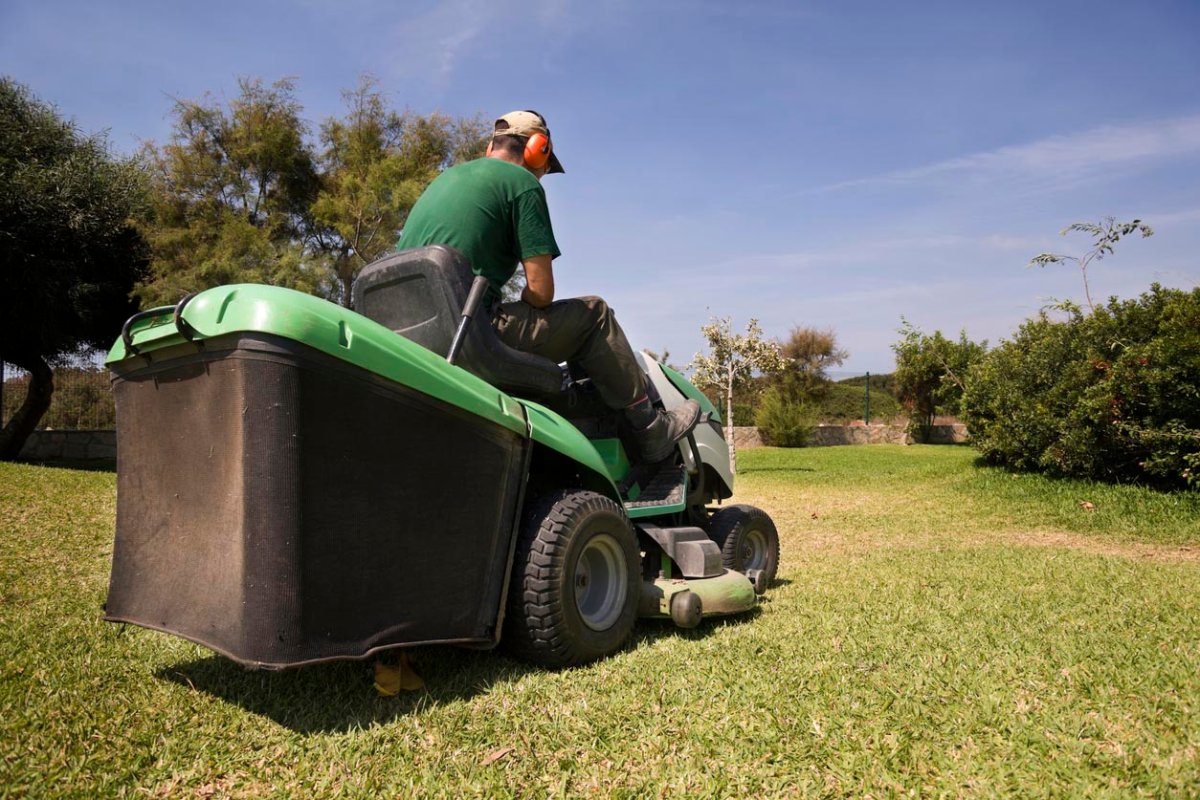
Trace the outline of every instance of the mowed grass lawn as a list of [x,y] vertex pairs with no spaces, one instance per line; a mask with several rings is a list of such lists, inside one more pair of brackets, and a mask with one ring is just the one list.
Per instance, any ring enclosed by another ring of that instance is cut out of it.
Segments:
[[100,622],[111,556],[115,495],[113,474],[0,464],[0,797],[508,796],[743,797],[770,796],[1198,796],[1200,786],[1200,493],[1161,494],[1134,488],[1058,482],[978,468],[966,447],[875,447],[743,451],[737,499],[767,508],[779,525],[784,550],[780,579],[758,613],[682,632],[660,623],[640,623],[628,649],[600,663],[557,673],[530,668],[501,654],[432,647],[413,654],[427,689],[388,700],[375,695],[368,664],[344,663],[275,673],[249,672],[190,643],[156,633]]

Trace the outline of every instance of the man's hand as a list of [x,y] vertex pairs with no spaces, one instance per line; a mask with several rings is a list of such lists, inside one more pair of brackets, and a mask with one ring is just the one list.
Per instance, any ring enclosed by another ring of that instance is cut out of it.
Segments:
[[554,282],[552,266],[552,257],[547,255],[529,257],[522,261],[526,279],[526,286],[522,293],[522,301],[536,308],[542,308],[547,306],[554,300]]

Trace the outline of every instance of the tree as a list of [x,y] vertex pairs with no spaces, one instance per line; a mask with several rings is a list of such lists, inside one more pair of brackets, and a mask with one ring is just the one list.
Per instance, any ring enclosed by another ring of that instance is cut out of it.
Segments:
[[731,466],[736,471],[736,452],[733,436],[733,402],[734,392],[744,387],[756,372],[766,375],[777,374],[789,364],[776,342],[764,339],[757,320],[751,318],[744,334],[733,334],[731,317],[715,318],[700,329],[708,342],[710,354],[697,353],[690,364],[695,380],[703,387],[718,387],[726,398],[726,438],[729,446]]
[[177,100],[172,141],[161,148],[149,145],[142,156],[152,179],[153,218],[146,230],[153,249],[152,278],[138,288],[138,296],[150,306],[176,302],[183,294],[229,283],[252,281],[316,292],[322,275],[310,257],[313,231],[309,211],[319,187],[314,154],[306,139],[307,131],[291,80],[280,80],[268,87],[258,80],[240,79],[240,95],[225,108],[209,95],[199,102]]
[[971,367],[982,360],[987,351],[987,341],[976,343],[967,338],[966,330],[961,331],[958,341],[949,340],[938,330],[931,336],[925,334],[902,318],[901,340],[891,346],[896,355],[896,371],[894,376],[899,398],[909,414],[909,429],[919,438],[925,438],[937,412],[958,415]]
[[454,119],[438,113],[427,116],[389,111],[373,79],[364,76],[357,89],[345,92],[346,116],[327,119],[320,128],[320,152],[312,142],[291,79],[265,86],[260,80],[241,79],[239,96],[226,107],[207,94],[200,102],[176,101],[173,139],[165,147],[147,146],[143,158],[152,178],[154,215],[147,231],[153,246],[153,276],[137,292],[148,305],[175,302],[184,294],[227,283],[250,282],[286,286],[350,305],[352,283],[360,268],[392,248],[410,209],[429,182],[445,167],[483,154],[486,130],[480,118]]
[[1111,255],[1117,242],[1122,238],[1139,231],[1144,239],[1154,234],[1153,230],[1139,219],[1128,222],[1117,222],[1110,216],[1102,219],[1098,224],[1088,223],[1075,223],[1060,231],[1060,235],[1076,232],[1086,233],[1094,237],[1092,248],[1084,256],[1079,257],[1050,253],[1042,253],[1033,257],[1027,266],[1035,266],[1044,267],[1051,264],[1074,262],[1080,269],[1089,310],[1095,312],[1088,279],[1088,268],[1092,261],[1103,259],[1105,255]]
[[53,107],[30,96],[26,89],[4,77],[0,82],[0,242],[0,358],[31,373],[24,402],[0,433],[0,459],[14,459],[50,405],[54,389],[51,363],[83,347],[99,347],[111,342],[123,321],[137,309],[129,293],[146,272],[149,251],[133,220],[145,212],[145,184],[135,164],[111,156],[104,136],[82,136],[71,122],[62,120]]
[[321,188],[312,209],[317,249],[327,256],[332,298],[350,306],[352,282],[361,268],[392,248],[411,208],[430,181],[445,167],[482,155],[486,145],[486,130],[480,118],[457,120],[436,113],[425,118],[411,113],[401,114],[388,110],[373,78],[364,76],[355,90],[342,93],[348,109],[343,119],[330,118],[321,126]]
[[846,351],[838,347],[833,329],[822,330],[810,327],[796,326],[791,331],[788,339],[780,343],[780,350],[788,360],[787,366],[779,375],[780,387],[786,395],[798,401],[819,399],[829,382],[827,371],[832,367],[841,365],[849,355]]

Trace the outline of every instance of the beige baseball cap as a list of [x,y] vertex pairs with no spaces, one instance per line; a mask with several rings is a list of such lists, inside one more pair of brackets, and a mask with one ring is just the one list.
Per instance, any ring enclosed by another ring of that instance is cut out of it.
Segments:
[[541,133],[551,139],[551,152],[549,157],[547,173],[549,174],[565,172],[554,150],[552,137],[545,120],[538,112],[530,110],[519,110],[507,113],[496,120],[494,124],[494,134],[510,135],[527,138],[535,133]]

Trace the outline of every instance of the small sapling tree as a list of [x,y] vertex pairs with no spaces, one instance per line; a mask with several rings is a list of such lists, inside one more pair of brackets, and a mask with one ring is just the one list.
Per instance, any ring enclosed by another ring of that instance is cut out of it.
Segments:
[[1153,230],[1139,219],[1126,222],[1117,222],[1112,216],[1103,218],[1099,223],[1075,223],[1060,231],[1060,235],[1078,231],[1093,236],[1092,248],[1082,257],[1071,256],[1046,252],[1034,256],[1027,266],[1043,266],[1071,262],[1076,264],[1080,270],[1084,287],[1086,301],[1090,311],[1095,312],[1095,306],[1091,295],[1088,277],[1088,269],[1091,263],[1112,254],[1116,243],[1122,238],[1136,232],[1140,232],[1143,238],[1153,235]]
[[730,454],[731,467],[736,471],[736,452],[733,436],[733,394],[744,387],[755,373],[773,375],[787,367],[788,360],[776,342],[765,339],[757,320],[751,318],[744,334],[733,334],[731,317],[715,318],[700,329],[708,342],[709,354],[697,353],[689,365],[695,379],[701,386],[719,388],[725,398],[726,419],[726,437]]

